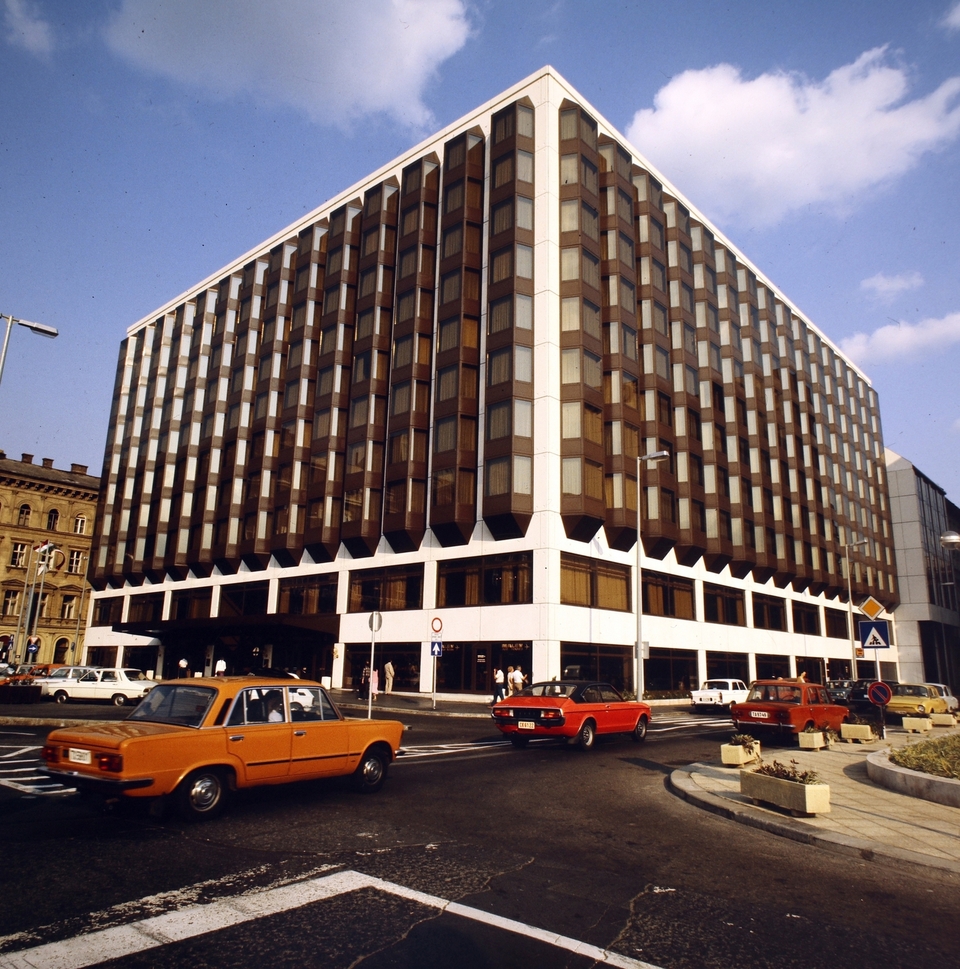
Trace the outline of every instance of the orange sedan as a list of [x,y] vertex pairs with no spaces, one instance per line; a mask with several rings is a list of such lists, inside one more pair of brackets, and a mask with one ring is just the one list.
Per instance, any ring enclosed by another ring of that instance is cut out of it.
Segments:
[[183,817],[193,820],[213,817],[222,810],[231,793],[237,789],[352,774],[357,790],[370,794],[381,788],[392,760],[398,754],[404,726],[398,721],[345,719],[321,685],[309,681],[240,676],[203,678],[157,684],[125,721],[57,729],[50,734],[42,752],[46,773],[65,784],[109,796],[146,797],[173,796]]

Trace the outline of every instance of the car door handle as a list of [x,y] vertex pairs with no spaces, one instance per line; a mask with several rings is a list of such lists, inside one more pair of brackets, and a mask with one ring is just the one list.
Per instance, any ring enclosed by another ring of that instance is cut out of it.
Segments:
[[233,742],[241,741],[244,739],[244,735],[234,735],[229,737],[229,740]]
[[294,736],[300,737],[305,736],[306,736],[306,731],[304,730],[298,730],[294,732]]

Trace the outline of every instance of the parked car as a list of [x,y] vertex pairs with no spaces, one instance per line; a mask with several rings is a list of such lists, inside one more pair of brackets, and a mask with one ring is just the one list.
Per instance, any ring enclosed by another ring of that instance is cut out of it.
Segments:
[[833,702],[844,704],[849,698],[851,690],[855,681],[848,679],[834,679],[827,681],[826,686],[828,694]]
[[748,696],[748,689],[743,681],[735,679],[708,679],[699,690],[691,691],[691,704],[693,709],[703,706],[726,706],[733,702],[742,702]]
[[[361,793],[373,793],[382,787],[389,765],[399,751],[404,726],[399,721],[345,719],[320,684],[300,679],[292,686],[273,678],[233,676],[199,678],[159,683],[123,722],[57,729],[50,734],[42,753],[46,773],[65,784],[111,796],[138,798],[173,797],[183,817],[194,820],[213,817],[223,809],[230,795],[238,789],[350,774]],[[303,689],[312,692],[309,708],[303,706]],[[290,692],[296,690],[301,708],[296,710]]]
[[[856,679],[851,685],[848,696],[844,703],[852,710],[859,712],[867,712],[876,711],[878,707],[869,699],[868,690],[872,683],[877,682],[876,678]],[[883,680],[890,688],[892,693],[896,693],[897,682]]]
[[137,701],[143,698],[155,685],[154,681],[148,680],[141,670],[129,668],[91,668],[75,679],[66,679],[55,686],[49,694],[57,703],[63,703],[70,699],[83,700],[108,700],[121,707],[129,701]]
[[747,698],[744,702],[731,704],[731,717],[738,731],[749,733],[759,728],[794,734],[802,732],[807,727],[827,727],[839,732],[840,726],[849,716],[848,707],[832,702],[825,687],[800,680],[758,680],[753,683]]
[[41,687],[41,697],[53,697],[58,687],[66,683],[71,684],[93,668],[89,666],[63,666],[54,670],[47,676],[37,681]]
[[947,703],[937,687],[929,684],[906,684],[900,683],[894,689],[894,694],[886,707],[886,712],[903,716],[918,714],[947,713]]
[[532,737],[550,737],[576,741],[582,749],[591,749],[598,735],[628,733],[637,743],[644,740],[652,717],[649,705],[639,701],[627,701],[611,684],[595,682],[549,681],[535,683],[496,703],[491,711],[494,722],[515,747],[525,747]]
[[64,664],[20,664],[10,673],[6,677],[2,682],[10,684],[30,685],[36,680],[47,676],[53,671],[59,668]]
[[949,685],[938,683],[929,683],[928,685],[937,687],[941,695],[944,699],[947,705],[947,712],[956,713],[960,707],[960,702],[953,693]]

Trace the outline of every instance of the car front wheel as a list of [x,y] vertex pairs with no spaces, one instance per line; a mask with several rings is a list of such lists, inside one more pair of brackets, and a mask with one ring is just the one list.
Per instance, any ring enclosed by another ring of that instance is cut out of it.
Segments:
[[386,777],[388,763],[385,755],[377,750],[368,750],[363,755],[354,775],[354,786],[361,793],[368,794],[375,793],[380,790]]
[[635,742],[639,743],[645,740],[647,733],[648,722],[646,716],[641,716],[631,734],[631,739]]
[[582,725],[576,737],[576,741],[579,747],[583,750],[590,750],[594,745],[596,737],[596,728],[593,720],[586,720]]
[[183,818],[189,821],[207,820],[218,815],[224,809],[228,796],[228,789],[224,775],[220,770],[213,768],[202,768],[188,775],[177,789],[177,800],[179,812]]

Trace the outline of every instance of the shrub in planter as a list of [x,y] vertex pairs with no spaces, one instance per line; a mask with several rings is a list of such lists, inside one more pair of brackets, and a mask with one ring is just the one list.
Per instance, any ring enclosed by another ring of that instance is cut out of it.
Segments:
[[855,715],[851,715],[849,722],[845,722],[841,724],[841,736],[844,741],[851,742],[855,741],[860,743],[871,742],[875,739],[875,733],[873,724],[868,721],[864,721],[863,718],[857,718],[858,723],[853,720]]
[[755,770],[740,769],[740,792],[754,801],[768,803],[786,810],[796,816],[802,815],[809,816],[830,811],[830,786],[821,782],[814,771],[801,771],[793,760],[789,767],[775,760],[772,764],[764,764]]
[[722,763],[726,765],[740,766],[755,760],[760,761],[760,743],[754,738],[747,734],[733,734],[729,743],[721,745],[721,755]]

